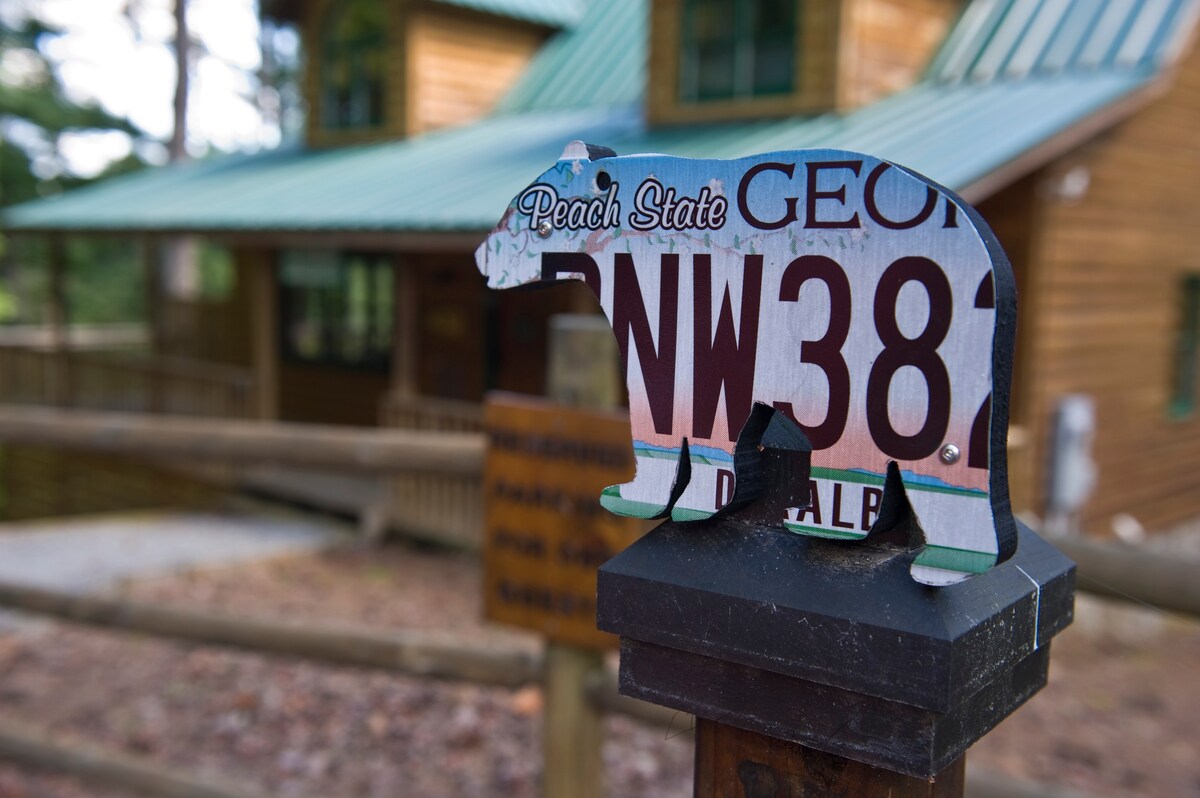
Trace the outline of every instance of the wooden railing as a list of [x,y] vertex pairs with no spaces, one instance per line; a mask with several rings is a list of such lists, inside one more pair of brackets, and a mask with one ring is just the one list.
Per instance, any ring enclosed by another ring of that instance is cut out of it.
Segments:
[[[483,512],[482,480],[480,474],[458,475],[409,472],[398,476],[392,486],[393,497],[390,515],[392,523],[408,532],[472,548],[480,547],[482,538]],[[386,427],[411,430],[464,433],[477,433],[483,431],[483,407],[476,403],[421,397],[391,395],[383,403],[381,424]]]
[[483,428],[483,406],[479,403],[428,397],[391,394],[385,399],[382,410],[382,426],[405,429],[451,432],[480,432]]
[[226,365],[176,358],[133,353],[35,349],[20,347],[0,346],[0,403],[145,413],[237,418],[252,418],[255,407],[254,380],[248,370]]

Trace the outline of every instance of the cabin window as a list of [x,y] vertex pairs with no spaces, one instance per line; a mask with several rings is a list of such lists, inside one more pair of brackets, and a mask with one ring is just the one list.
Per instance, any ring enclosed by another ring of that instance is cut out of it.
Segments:
[[686,0],[681,25],[680,77],[679,94],[681,100],[689,102],[750,98],[790,93],[793,89],[796,33],[796,0]]
[[321,121],[326,129],[357,129],[377,127],[383,123],[386,61],[386,44],[387,12],[382,0],[348,0],[332,4],[324,23],[321,69]]
[[1172,415],[1179,417],[1189,415],[1195,410],[1200,380],[1200,273],[1185,276],[1182,286],[1182,310],[1175,355],[1175,375],[1170,410]]
[[283,253],[279,271],[281,355],[286,361],[358,369],[387,371],[391,360],[394,304],[392,262],[389,256],[325,251],[292,251]]

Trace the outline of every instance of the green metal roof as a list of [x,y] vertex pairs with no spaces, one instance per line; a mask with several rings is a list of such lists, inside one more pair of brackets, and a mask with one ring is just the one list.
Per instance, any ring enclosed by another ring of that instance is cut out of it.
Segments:
[[1157,69],[1177,57],[1193,27],[1200,5],[1192,0],[977,0],[968,4],[931,65],[927,77],[938,82],[972,82],[1027,78],[1044,79],[1065,74],[1084,74],[1135,69]]
[[627,105],[641,102],[645,83],[649,36],[648,2],[644,0],[591,0],[587,15],[577,27],[556,36],[543,47],[522,77],[499,105],[496,113],[512,113],[525,111]]
[[[1175,57],[1196,16],[1200,0],[976,0],[967,9],[932,64],[927,79],[910,89],[852,114],[650,129],[641,110],[646,0],[593,0],[577,30],[562,32],[536,60],[499,113],[478,123],[403,141],[323,151],[287,150],[154,170],[10,209],[0,220],[9,230],[236,231],[476,232],[490,228],[514,195],[558,157],[565,143],[576,138],[609,146],[619,153],[662,152],[691,157],[727,158],[792,148],[833,147],[868,152],[908,166],[960,191],[1156,80],[1163,66]],[[1089,45],[1106,16],[1119,17],[1114,9],[1125,9],[1128,17],[1109,22],[1104,45]],[[1094,10],[1090,33],[1069,33],[1079,22],[1080,7]],[[1076,45],[1056,48],[1055,40],[1076,36]],[[1064,13],[1056,18],[1043,12],[1051,5]],[[1146,7],[1155,7],[1159,16],[1147,22]],[[1104,51],[1099,62],[1083,54]],[[1070,59],[1052,55],[1071,49]]]
[[[551,27],[565,28],[575,25],[582,18],[587,0],[430,0],[435,2],[467,8],[491,14],[535,23]],[[305,0],[259,0],[263,15],[277,19],[300,22],[304,15]]]

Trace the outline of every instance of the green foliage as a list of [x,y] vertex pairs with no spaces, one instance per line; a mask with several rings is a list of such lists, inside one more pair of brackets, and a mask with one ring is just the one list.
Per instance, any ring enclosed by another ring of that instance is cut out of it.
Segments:
[[[126,119],[112,115],[94,103],[76,103],[69,99],[63,85],[44,52],[46,42],[57,34],[35,18],[25,18],[12,25],[0,18],[0,63],[19,55],[25,67],[17,78],[0,79],[0,207],[57,192],[84,181],[72,172],[60,154],[60,139],[66,133],[86,131],[117,131],[138,139],[142,133]],[[119,169],[127,171],[132,163],[121,163]]]
[[236,287],[236,270],[231,250],[205,242],[200,242],[197,255],[199,274],[200,296],[204,301],[217,302],[228,300]]
[[[72,102],[45,52],[47,43],[58,34],[32,15],[15,19],[10,15],[7,23],[0,17],[0,63],[17,63],[22,68],[0,73],[0,206],[37,199],[90,181],[72,172],[59,150],[64,134],[87,131],[118,131],[138,140],[143,134],[130,121],[109,113],[96,104]],[[133,243],[118,239],[85,238],[69,240],[66,249],[66,299],[72,323],[95,323],[133,321],[146,318],[142,261]],[[41,323],[46,300],[48,255],[44,240],[22,238],[8,243],[0,235],[0,322]],[[111,165],[102,176],[131,171],[144,165],[135,155]]]
[[73,237],[68,243],[66,253],[66,300],[71,324],[96,324],[138,321],[146,319],[146,277],[139,246],[127,239],[107,237]]

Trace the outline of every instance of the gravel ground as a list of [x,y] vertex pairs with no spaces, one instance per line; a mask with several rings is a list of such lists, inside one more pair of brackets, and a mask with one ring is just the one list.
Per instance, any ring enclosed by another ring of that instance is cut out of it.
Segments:
[[[514,691],[426,681],[181,645],[97,630],[49,626],[0,638],[0,713],[7,717],[196,773],[204,773],[280,796],[536,796],[539,768],[541,691],[532,687]],[[971,751],[971,766],[1088,791],[1101,798],[1186,798],[1200,794],[1200,625],[1087,601],[1081,605],[1079,622],[1055,641],[1050,686]],[[140,581],[122,588],[130,598],[267,617],[349,622],[377,628],[440,629],[536,644],[531,638],[479,623],[479,563],[470,557],[394,547],[377,552],[336,551],[266,563]],[[611,796],[688,796],[691,788],[691,737],[615,717],[608,719],[607,771]],[[0,770],[0,796],[61,796],[65,798],[133,798],[5,767]]]

